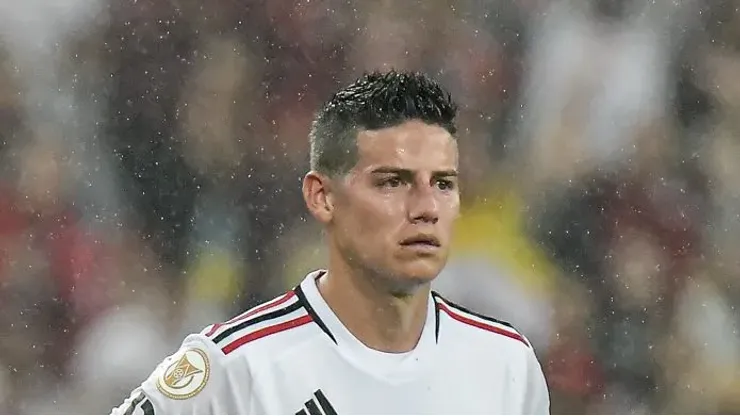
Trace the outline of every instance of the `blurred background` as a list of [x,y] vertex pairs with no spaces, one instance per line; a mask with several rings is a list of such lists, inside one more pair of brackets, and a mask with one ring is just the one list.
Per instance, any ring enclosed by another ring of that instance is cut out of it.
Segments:
[[308,166],[307,135],[313,113],[332,92],[368,70],[396,68],[424,71],[438,78],[459,102],[465,201],[451,262],[435,285],[454,301],[511,322],[533,341],[551,388],[553,413],[740,413],[740,162],[740,1],[734,0],[442,0],[436,1],[260,0],[28,0],[0,2],[0,413],[108,413],[187,335],[278,294],[324,263],[318,226],[306,216],[299,183]]

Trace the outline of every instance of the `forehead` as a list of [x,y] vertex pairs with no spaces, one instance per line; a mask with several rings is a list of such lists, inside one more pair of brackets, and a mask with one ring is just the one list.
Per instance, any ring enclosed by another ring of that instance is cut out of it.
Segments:
[[400,125],[377,130],[363,130],[357,136],[358,158],[356,169],[361,170],[371,169],[378,166],[388,166],[414,170],[440,170],[457,169],[458,155],[457,144],[453,137],[442,127],[435,125],[430,125],[420,121],[408,121]]

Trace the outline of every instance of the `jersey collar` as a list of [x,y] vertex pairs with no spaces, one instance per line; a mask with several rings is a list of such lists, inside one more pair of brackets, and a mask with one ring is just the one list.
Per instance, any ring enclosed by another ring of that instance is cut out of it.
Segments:
[[434,299],[430,296],[425,324],[418,344],[412,351],[402,354],[387,353],[371,349],[358,340],[342,323],[320,294],[317,285],[317,280],[326,273],[326,270],[318,270],[308,274],[296,290],[299,298],[303,298],[306,308],[317,324],[337,346],[338,351],[356,364],[375,374],[382,375],[392,375],[396,377],[421,365],[426,361],[425,357],[435,350],[436,340],[437,317]]

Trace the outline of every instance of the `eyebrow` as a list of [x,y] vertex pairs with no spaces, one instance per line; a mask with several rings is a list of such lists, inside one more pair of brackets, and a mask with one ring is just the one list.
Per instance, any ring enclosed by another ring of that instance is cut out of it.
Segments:
[[[414,171],[407,169],[399,168],[387,166],[382,166],[372,170],[371,174],[397,174],[403,176],[413,176]],[[433,177],[458,177],[458,171],[453,169],[449,170],[434,171],[432,174]]]

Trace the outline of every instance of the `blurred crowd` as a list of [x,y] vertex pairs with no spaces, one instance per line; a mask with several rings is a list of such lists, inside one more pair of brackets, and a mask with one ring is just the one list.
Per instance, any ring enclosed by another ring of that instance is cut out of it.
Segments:
[[553,413],[740,413],[740,255],[740,122],[740,2],[731,0],[648,1],[644,0],[364,1],[334,0],[249,1],[145,0],[32,0],[0,4],[0,413],[106,413],[129,393],[186,335],[277,295],[323,264],[324,254],[318,226],[306,217],[299,184],[307,168],[307,132],[314,112],[331,92],[368,70],[393,68],[426,71],[444,84],[458,101],[464,201],[451,262],[434,285],[451,299],[513,323],[533,342],[549,382]]

